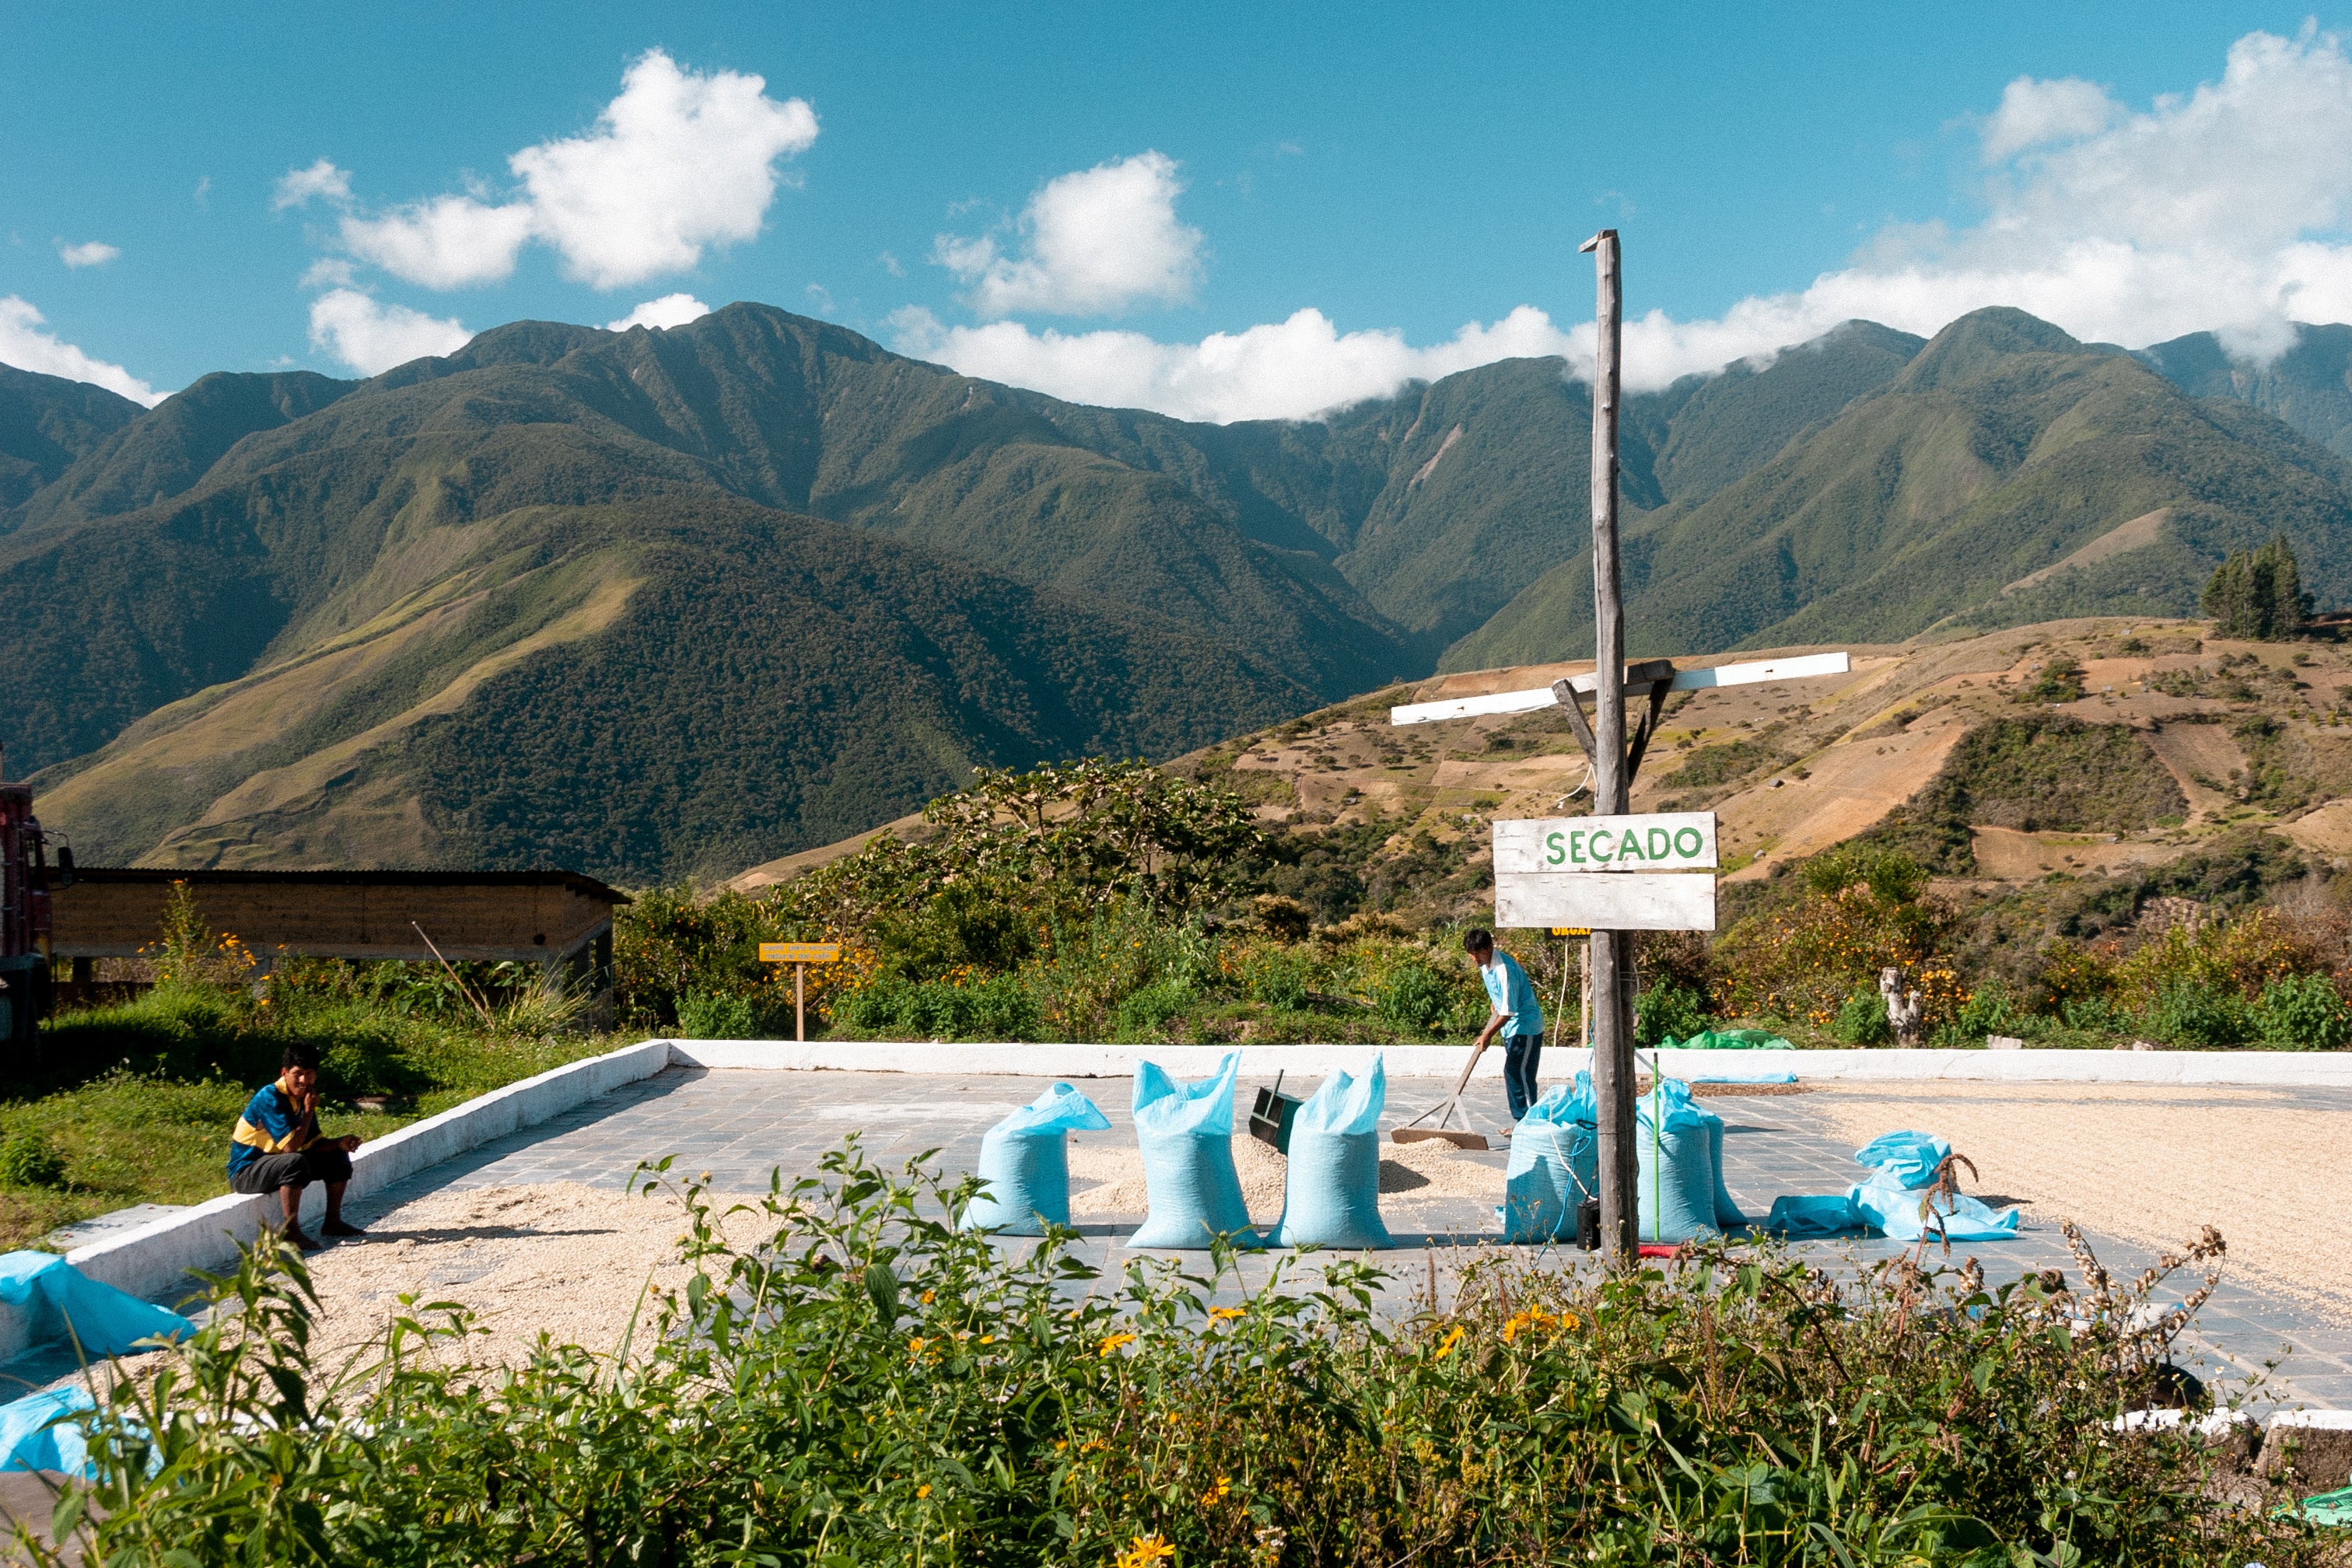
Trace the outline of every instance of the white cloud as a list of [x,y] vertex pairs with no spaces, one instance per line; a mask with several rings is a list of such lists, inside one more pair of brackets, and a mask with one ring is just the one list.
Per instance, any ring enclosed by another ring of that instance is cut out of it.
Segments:
[[[818,135],[818,120],[807,101],[768,98],[762,77],[730,71],[691,73],[655,48],[629,67],[620,90],[587,133],[524,148],[508,160],[520,188],[507,199],[448,193],[372,216],[348,212],[341,223],[341,241],[352,254],[408,281],[442,290],[497,281],[509,275],[525,243],[542,242],[560,253],[569,274],[599,289],[616,289],[695,267],[707,248],[756,237],[780,182],[777,162],[811,147]],[[280,181],[280,205],[319,195],[348,197],[348,177],[323,160]]]
[[2121,110],[2104,89],[2080,79],[2041,80],[2021,76],[2008,84],[1998,110],[1985,121],[1981,135],[1980,158],[1989,164],[2005,162],[2026,151],[2056,142],[2078,140],[2105,131]]
[[343,258],[329,257],[317,258],[305,270],[299,282],[302,288],[328,288],[351,286],[354,280],[355,269],[351,262]]
[[966,374],[1043,390],[1076,402],[1150,408],[1180,417],[1219,422],[1255,418],[1299,417],[1392,391],[1412,379],[1432,379],[1502,358],[1570,353],[1575,344],[1534,307],[1522,306],[1490,327],[1471,322],[1445,343],[1413,349],[1394,331],[1340,331],[1318,310],[1300,310],[1283,321],[1212,336],[1196,344],[1162,344],[1139,332],[1108,331],[1066,334],[1011,322],[949,327],[921,309],[903,310],[891,318],[895,346],[904,353],[946,363]]
[[78,270],[86,267],[101,266],[117,258],[121,254],[118,247],[96,240],[68,246],[60,238],[56,245],[60,258],[68,268]]
[[1140,301],[1180,303],[1191,299],[1202,268],[1202,234],[1177,221],[1174,202],[1181,190],[1175,161],[1155,151],[1061,175],[1034,194],[1020,217],[1021,254],[1004,255],[992,237],[938,236],[933,258],[973,288],[969,301],[982,317],[1000,317],[1021,311],[1090,315],[1115,314]]
[[776,160],[805,151],[818,137],[818,119],[806,100],[768,99],[763,78],[729,71],[703,75],[681,70],[667,54],[656,48],[629,68],[622,89],[587,136],[543,143],[516,153],[509,163],[528,191],[539,236],[562,253],[572,274],[601,289],[621,287],[696,266],[705,247],[754,238],[777,185]]
[[442,195],[373,219],[347,214],[341,220],[341,239],[349,251],[405,280],[440,290],[499,281],[511,274],[520,249],[532,234],[533,216],[526,205],[490,205],[461,195]]
[[437,319],[406,307],[383,304],[353,289],[339,288],[313,300],[310,310],[310,339],[312,344],[365,375],[373,375],[420,357],[448,354],[467,342],[471,334],[456,319]]
[[45,319],[38,310],[19,296],[0,296],[0,363],[20,369],[96,384],[150,407],[167,395],[117,364],[99,360],[45,329]]
[[[2015,305],[2085,339],[2137,346],[2209,328],[2241,357],[2272,357],[2294,342],[2294,321],[2352,321],[2352,63],[2343,37],[2308,26],[2294,38],[2252,32],[2230,47],[2220,79],[2134,110],[2079,79],[2012,81],[1978,128],[1984,166],[1977,224],[1888,226],[1849,261],[1798,291],[1746,299],[1717,318],[1683,321],[1655,311],[1625,324],[1624,368],[1628,387],[1639,391],[1802,342],[1857,316],[1927,335],[1976,308]],[[1589,321],[1563,331],[1525,305],[1490,328],[1472,322],[1445,343],[1416,350],[1394,331],[1341,331],[1317,311],[1189,343],[1160,343],[1135,331],[1059,333],[1010,322],[952,328],[920,311],[893,318],[898,345],[966,371],[1076,398],[1137,405],[1191,417],[1305,416],[1504,354],[1564,353],[1580,374],[1592,351]],[[982,296],[996,283],[1016,293],[1030,276],[992,252],[969,254]],[[1629,235],[1628,267],[1640,275],[1640,234]]]
[[[272,202],[273,211],[302,205],[314,199],[324,199],[333,203],[347,203],[351,198],[350,174],[323,156],[306,168],[290,170],[276,183]],[[208,175],[199,185],[199,197],[210,184]]]
[[637,327],[662,329],[684,325],[709,313],[710,308],[690,294],[677,292],[643,302],[627,315],[606,324],[611,331],[625,331]]

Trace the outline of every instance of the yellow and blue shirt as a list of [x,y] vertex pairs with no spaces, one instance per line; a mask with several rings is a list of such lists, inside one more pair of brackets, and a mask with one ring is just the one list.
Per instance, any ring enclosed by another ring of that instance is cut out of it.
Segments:
[[263,1155],[300,1151],[319,1137],[315,1113],[297,1113],[291,1090],[283,1077],[252,1095],[233,1132],[227,1171],[232,1177]]

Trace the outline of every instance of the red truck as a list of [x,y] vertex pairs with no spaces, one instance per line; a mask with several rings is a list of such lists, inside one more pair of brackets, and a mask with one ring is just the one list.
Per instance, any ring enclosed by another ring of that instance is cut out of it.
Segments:
[[[28,786],[0,784],[0,1042],[10,1047],[10,1058],[21,1061],[33,1046],[37,1025],[49,1010],[51,994],[50,907],[51,875],[46,837],[33,813],[33,795]],[[60,873],[70,878],[70,850],[60,854]]]

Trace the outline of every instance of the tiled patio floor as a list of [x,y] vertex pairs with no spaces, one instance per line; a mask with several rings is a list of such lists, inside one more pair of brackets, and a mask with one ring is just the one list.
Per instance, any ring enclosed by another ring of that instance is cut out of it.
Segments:
[[[1044,1090],[1047,1080],[1007,1078],[673,1069],[439,1166],[354,1207],[362,1218],[428,1190],[567,1181],[620,1188],[640,1160],[676,1153],[677,1172],[709,1172],[719,1191],[763,1191],[775,1167],[790,1176],[814,1171],[822,1154],[854,1130],[876,1161],[892,1166],[932,1149],[943,1171],[969,1171],[986,1127]],[[2267,1400],[2352,1408],[2352,1329],[2297,1303],[2225,1280],[2183,1350],[2202,1373],[2241,1377],[2279,1362]],[[1759,1216],[1779,1194],[1839,1192],[1857,1179],[1850,1144],[1833,1140],[1804,1095],[1727,1098],[1707,1102],[1726,1118],[1726,1182],[1745,1210]],[[1394,1229],[1401,1249],[1433,1248],[1441,1277],[1467,1257],[1461,1247],[1498,1237],[1493,1209],[1469,1199],[1414,1205],[1419,1230]],[[2016,1240],[1955,1247],[1979,1256],[1993,1280],[2048,1266],[2079,1273],[2054,1223],[2029,1218]],[[1131,1138],[1128,1079],[1082,1081],[1114,1125],[1100,1140]],[[1133,1223],[1082,1226],[1093,1260],[1115,1269],[1123,1263]],[[1900,1249],[1888,1242],[1807,1243],[1826,1265],[1864,1266]],[[2109,1237],[2092,1237],[2103,1262],[2120,1276],[2136,1272],[2153,1258],[2152,1249]],[[1391,1080],[1390,1122],[1402,1121],[1444,1089],[1429,1079]],[[1403,1285],[1423,1289],[1430,1265],[1390,1254]],[[1474,1123],[1491,1132],[1504,1125],[1500,1105],[1473,1109]],[[2352,1097],[2338,1091],[2310,1091],[2327,1110],[2352,1110]],[[1240,1086],[1237,1126],[1256,1085]],[[1589,1267],[1580,1255],[1554,1255],[1566,1267]],[[1244,1277],[1261,1279],[1270,1262],[1255,1259]],[[2183,1089],[2183,1110],[2193,1109],[2197,1091]],[[1506,1154],[1482,1156],[1499,1166]]]

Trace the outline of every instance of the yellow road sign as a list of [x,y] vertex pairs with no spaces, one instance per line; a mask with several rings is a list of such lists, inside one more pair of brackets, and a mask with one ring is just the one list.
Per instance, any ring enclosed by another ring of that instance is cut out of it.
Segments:
[[1592,933],[1590,927],[1556,927],[1550,928],[1550,934],[1564,937],[1588,937]]
[[758,956],[761,963],[828,963],[837,961],[840,955],[840,944],[833,942],[763,942],[759,944]]

